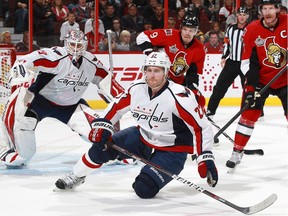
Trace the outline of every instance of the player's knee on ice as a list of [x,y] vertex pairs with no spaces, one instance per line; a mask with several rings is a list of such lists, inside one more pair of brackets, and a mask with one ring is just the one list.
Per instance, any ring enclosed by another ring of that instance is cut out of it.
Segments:
[[146,174],[141,172],[136,178],[135,181],[132,186],[136,194],[141,198],[146,199],[155,197],[158,192],[159,192],[159,188],[157,184],[151,177]]
[[88,154],[90,158],[94,163],[101,164],[108,162],[110,160],[114,160],[117,158],[118,154],[119,153],[115,150],[110,148],[106,150],[105,150],[104,146],[99,145],[95,144],[93,144],[90,149],[89,148]]

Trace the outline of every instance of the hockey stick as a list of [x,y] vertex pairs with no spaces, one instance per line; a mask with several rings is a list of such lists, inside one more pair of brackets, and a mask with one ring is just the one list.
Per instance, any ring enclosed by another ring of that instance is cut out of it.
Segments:
[[111,30],[107,30],[106,32],[108,37],[108,44],[109,62],[109,75],[104,78],[99,84],[99,92],[97,92],[104,96],[102,98],[106,101],[104,102],[109,103],[113,100],[113,96],[110,93],[111,88],[112,84],[113,74],[113,66],[112,49],[112,41],[111,36],[112,32]]
[[[219,131],[215,134],[214,139],[218,138],[218,136],[224,132],[241,114],[248,108],[249,108],[250,104],[248,103],[247,103],[241,108],[242,109],[235,114]],[[285,72],[287,71],[287,64],[286,67],[282,68],[275,77],[268,82],[258,93],[260,96],[260,98],[262,94]]]
[[[256,154],[260,155],[264,155],[264,151],[261,149],[253,149],[247,150],[249,149],[244,149],[244,154],[248,155],[252,155]],[[207,118],[211,123],[211,124],[219,130],[221,130],[220,126],[218,126],[208,115]],[[234,145],[234,140],[225,132],[221,133]],[[215,141],[215,136],[214,138],[214,143]],[[218,139],[217,137],[216,139]]]
[[175,174],[170,172],[151,162],[128,151],[128,150],[124,149],[117,145],[112,142],[108,142],[107,145],[124,154],[135,159],[140,161],[149,166],[157,170],[182,183],[216,200],[242,213],[247,215],[251,215],[263,210],[273,204],[277,199],[277,195],[273,194],[271,195],[261,202],[255,205],[247,207],[241,207],[232,203],[225,199],[220,197],[189,181]]

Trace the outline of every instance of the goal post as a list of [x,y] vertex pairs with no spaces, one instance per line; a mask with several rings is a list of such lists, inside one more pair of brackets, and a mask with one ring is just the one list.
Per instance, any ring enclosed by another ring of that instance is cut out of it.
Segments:
[[10,69],[13,65],[16,59],[16,52],[14,46],[4,45],[1,44],[0,47],[0,149],[8,145],[6,136],[3,134],[5,134],[4,121],[4,117],[3,115],[6,107],[5,106],[8,99],[11,93],[11,88],[8,82],[9,81],[10,73],[9,74]]

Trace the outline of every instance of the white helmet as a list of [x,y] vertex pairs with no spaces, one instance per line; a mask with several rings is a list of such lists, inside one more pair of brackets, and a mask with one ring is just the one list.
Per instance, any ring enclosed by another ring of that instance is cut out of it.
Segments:
[[145,70],[147,66],[156,66],[163,67],[165,75],[167,74],[171,65],[168,55],[164,52],[151,52],[147,57],[144,64],[144,70]]
[[88,45],[87,39],[83,32],[79,30],[73,30],[66,36],[65,43],[65,47],[68,53],[74,57],[72,58],[78,58],[84,54],[87,48],[87,43]]

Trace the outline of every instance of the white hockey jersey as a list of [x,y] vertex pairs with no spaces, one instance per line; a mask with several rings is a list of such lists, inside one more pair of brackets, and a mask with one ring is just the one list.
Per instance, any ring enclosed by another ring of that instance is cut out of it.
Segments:
[[91,82],[99,87],[98,85],[101,80],[107,76],[109,72],[97,58],[91,53],[87,52],[82,56],[78,62],[73,64],[71,58],[64,47],[54,47],[35,51],[18,59],[14,65],[21,64],[26,68],[35,72],[37,77],[34,83],[29,87],[29,91],[40,94],[53,103],[58,105],[65,106],[76,104],[81,98]]
[[119,120],[127,111],[131,111],[133,117],[137,122],[141,136],[142,141],[153,148],[168,151],[193,153],[194,149],[194,143],[196,143],[198,155],[199,154],[204,151],[211,151],[213,142],[213,133],[210,122],[207,119],[202,109],[198,104],[192,91],[183,86],[168,80],[164,87],[158,92],[156,96],[151,97],[151,90],[143,80],[140,80],[133,84],[123,94],[107,107],[103,114],[103,117],[110,120],[113,124]]

